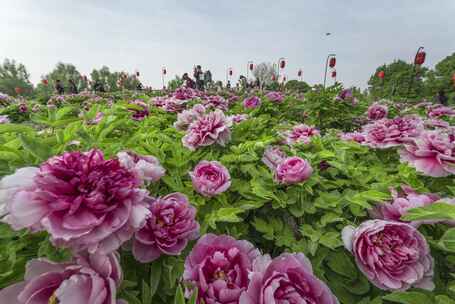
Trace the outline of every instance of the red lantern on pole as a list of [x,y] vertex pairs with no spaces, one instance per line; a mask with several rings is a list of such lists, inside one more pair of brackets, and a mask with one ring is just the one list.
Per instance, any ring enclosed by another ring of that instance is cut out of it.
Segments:
[[334,68],[336,65],[336,59],[335,57],[331,57],[329,61],[329,66],[330,68]]
[[283,76],[283,83],[286,82],[287,79],[286,76]]
[[333,72],[332,70],[331,76],[332,78],[336,78],[337,74],[336,70],[334,70]]
[[425,61],[426,56],[426,52],[422,50],[421,50],[416,54],[414,62],[415,65],[422,65]]
[[162,70],[162,74],[165,75],[167,74],[167,71],[165,67],[163,67]]
[[272,75],[271,78],[272,81],[276,81],[276,76],[274,75]]
[[22,93],[22,88],[18,87],[16,87],[15,90],[16,94],[19,95]]
[[279,63],[280,69],[284,69],[286,65],[285,59],[283,58],[281,59],[280,60],[280,65]]
[[140,75],[139,71],[136,71],[136,76],[139,77]]
[[249,70],[252,71],[253,71],[254,67],[254,65],[255,64],[251,63],[249,65]]
[[47,79],[43,79],[42,82],[43,85],[47,86],[48,84],[48,80]]
[[380,79],[384,79],[385,75],[385,72],[383,71],[379,71],[377,75]]
[[231,76],[233,75],[233,71],[231,67],[228,72],[230,77]]
[[301,69],[298,71],[298,77],[302,77],[303,73]]

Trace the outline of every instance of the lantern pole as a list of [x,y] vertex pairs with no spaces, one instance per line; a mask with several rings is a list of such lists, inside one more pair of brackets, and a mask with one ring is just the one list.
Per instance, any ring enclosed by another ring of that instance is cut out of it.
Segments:
[[409,83],[407,95],[409,95],[410,92],[413,85],[414,79],[416,76],[416,59],[418,55],[424,48],[423,46],[420,46],[418,49],[414,58],[413,66],[413,70],[411,76],[410,83]]
[[329,54],[327,57],[325,66],[324,79],[324,90],[326,86],[326,81],[327,71],[329,59],[332,57],[334,57],[337,55],[335,54]]
[[164,77],[165,79],[165,74],[166,68],[164,67],[162,67],[162,82],[163,86],[162,86],[164,90],[165,86],[165,81]]

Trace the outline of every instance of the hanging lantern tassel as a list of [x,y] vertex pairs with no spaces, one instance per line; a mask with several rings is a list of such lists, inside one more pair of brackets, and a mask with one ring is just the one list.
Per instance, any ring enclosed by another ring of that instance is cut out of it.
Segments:
[[332,70],[331,76],[332,78],[336,78],[337,74],[336,70],[334,70],[333,72]]

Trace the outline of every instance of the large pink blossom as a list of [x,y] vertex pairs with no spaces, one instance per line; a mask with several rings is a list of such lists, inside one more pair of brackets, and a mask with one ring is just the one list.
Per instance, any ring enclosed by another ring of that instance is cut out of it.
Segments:
[[229,171],[220,163],[216,161],[200,161],[196,166],[193,171],[189,173],[191,177],[193,186],[194,189],[203,196],[210,197],[214,196],[226,191],[230,187],[231,183]]
[[15,284],[1,290],[0,297],[2,303],[15,304],[27,304],[31,303],[42,304],[52,304],[56,303],[75,304],[85,303],[90,304],[105,304],[126,303],[123,301],[116,301],[117,288],[119,288],[122,281],[122,273],[116,252],[108,255],[99,255],[99,254],[80,256],[76,259],[77,263],[54,263],[44,259],[36,259],[32,260],[27,263],[24,281]]
[[431,255],[429,247],[423,235],[411,225],[404,223],[392,221],[376,220],[369,220],[364,222],[357,228],[350,226],[345,227],[342,232],[342,237],[346,248],[352,253],[359,268],[368,279],[372,283],[377,287],[384,290],[392,290],[403,291],[413,287],[434,290],[433,275],[433,259]]
[[[130,239],[136,230],[143,226],[149,213],[143,200],[147,192],[139,188],[141,182],[134,172],[128,170],[122,166],[118,159],[105,160],[101,151],[93,150],[85,153],[77,152],[67,152],[60,156],[53,157],[41,165],[38,172],[27,169],[27,172],[19,172],[9,177],[6,183],[10,190],[16,188],[12,192],[7,190],[7,195],[10,199],[7,203],[5,221],[15,229],[29,228],[33,230],[46,230],[50,235],[55,245],[72,248],[76,252],[87,250],[91,252],[108,253],[114,251],[124,242]],[[27,180],[17,181],[25,176]]]
[[293,184],[302,182],[308,179],[312,174],[313,170],[309,162],[297,156],[292,156],[294,157],[289,157],[280,162],[277,167],[275,173],[275,179],[278,183],[287,184]]
[[144,182],[155,182],[159,180],[165,173],[165,169],[161,165],[159,161],[156,157],[149,155],[143,156],[129,151],[127,152],[118,152],[117,156],[121,165],[125,168],[131,172],[134,172],[139,179]]
[[412,116],[408,116],[404,117],[399,117],[392,119],[385,119],[379,120],[364,126],[362,133],[365,135],[367,145],[374,148],[378,148],[382,149],[399,146],[419,136],[423,129],[423,122],[420,118]]
[[232,123],[224,114],[221,110],[216,110],[214,111],[202,116],[190,124],[186,134],[182,139],[182,142],[184,146],[191,150],[195,150],[202,146],[208,146],[216,143],[223,146],[230,141],[231,134],[230,127]]
[[177,119],[175,123],[174,121],[174,126],[177,130],[182,131],[186,130],[192,122],[196,120],[205,114],[206,108],[201,104],[195,104],[192,109],[185,110],[180,113],[177,114]]
[[419,137],[408,143],[399,151],[401,161],[409,163],[411,166],[415,167],[417,171],[421,172],[425,175],[436,177],[443,177],[451,174],[455,174],[455,143],[451,141],[447,134],[437,131],[425,131]]
[[190,205],[188,199],[184,194],[178,193],[172,193],[161,198],[155,199],[149,199],[150,203],[148,207],[151,213],[150,217],[147,220],[146,225],[135,234],[133,241],[133,253],[136,259],[143,263],[148,263],[154,261],[163,254],[168,255],[179,255],[187,245],[189,240],[195,240],[199,233],[199,225],[195,219],[196,213],[196,209]]
[[203,300],[207,304],[229,304],[238,303],[241,293],[247,289],[249,281],[248,276],[252,269],[253,261],[261,254],[250,242],[243,240],[237,240],[229,236],[221,235],[207,234],[200,238],[186,259],[183,279],[189,284],[191,284],[198,289],[198,295],[199,301]]
[[228,110],[229,102],[221,96],[217,95],[210,95],[212,96],[208,96],[203,99],[202,98],[202,103],[208,108],[210,108],[219,109],[223,111],[227,111]]
[[277,103],[281,103],[283,101],[284,97],[282,93],[274,91],[267,93],[266,96],[270,101]]
[[247,98],[243,100],[243,106],[248,109],[253,109],[259,107],[261,104],[261,99],[258,97],[256,96],[252,96]]
[[[408,186],[402,186],[402,192],[399,192],[394,189],[391,190],[392,197],[392,201],[383,202],[376,205],[373,209],[369,211],[371,217],[378,219],[390,220],[397,221],[401,221],[401,217],[407,214],[407,210],[414,208],[423,207],[431,204],[440,199],[438,195],[430,193],[420,194],[415,191],[415,190]],[[419,225],[423,222],[418,221],[409,223],[415,227]]]
[[201,97],[203,94],[203,93],[194,89],[183,87],[179,87],[181,88],[177,88],[172,95],[175,98],[179,100],[189,100],[197,97]]
[[293,130],[283,132],[283,136],[285,137],[285,143],[289,145],[294,145],[292,144],[300,143],[307,144],[311,142],[311,138],[314,136],[319,136],[320,134],[319,130],[312,126],[310,126],[303,124],[298,124],[291,129]]
[[388,109],[387,106],[375,103],[368,108],[368,118],[371,120],[377,120],[381,119],[386,118],[388,113]]
[[253,270],[250,276],[250,282],[247,291],[242,293],[238,304],[277,304],[294,303],[335,304],[339,303],[336,298],[324,282],[318,279],[313,273],[312,266],[308,258],[303,253],[294,254],[284,253],[272,260],[269,255],[258,257],[253,264]]
[[439,105],[435,105],[437,106],[432,106],[428,108],[428,117],[433,118],[438,118],[444,116],[455,116],[455,110],[452,108],[447,106]]

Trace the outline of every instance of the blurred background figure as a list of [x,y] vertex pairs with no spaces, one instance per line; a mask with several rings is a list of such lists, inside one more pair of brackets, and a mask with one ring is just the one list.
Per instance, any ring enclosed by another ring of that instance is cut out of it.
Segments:
[[61,80],[57,79],[56,81],[55,88],[56,92],[60,95],[63,95],[64,93],[64,88],[61,82]]
[[71,80],[70,78],[69,83],[69,92],[72,94],[78,94],[78,90],[77,86],[72,78]]
[[204,88],[203,72],[201,66],[199,65],[197,65],[194,70],[194,71],[193,75],[196,83],[196,89],[199,90],[203,90]]
[[211,88],[213,83],[211,71],[209,70],[207,70],[204,74],[204,85],[206,89],[207,89]]
[[184,82],[184,86],[188,87],[189,88],[193,88],[193,90],[195,86],[195,82],[188,76],[188,73],[184,73],[182,77],[182,78]]

